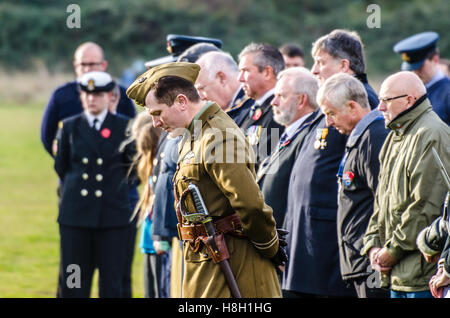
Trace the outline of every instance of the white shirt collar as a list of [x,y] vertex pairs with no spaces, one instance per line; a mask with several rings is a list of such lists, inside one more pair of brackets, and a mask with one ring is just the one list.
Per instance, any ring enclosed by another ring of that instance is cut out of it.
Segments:
[[289,140],[289,138],[291,138],[294,133],[304,122],[307,118],[309,116],[313,113],[311,112],[309,112],[301,117],[285,128],[285,132]]
[[106,108],[103,112],[95,116],[90,113],[86,110],[84,112],[90,126],[92,127],[95,118],[96,119],[98,120],[97,126],[97,129],[99,129],[102,125],[108,113],[108,109]]
[[264,105],[263,104],[267,98],[271,95],[273,95],[274,91],[275,88],[273,88],[271,89],[265,93],[262,97],[256,100],[256,104],[260,105]]

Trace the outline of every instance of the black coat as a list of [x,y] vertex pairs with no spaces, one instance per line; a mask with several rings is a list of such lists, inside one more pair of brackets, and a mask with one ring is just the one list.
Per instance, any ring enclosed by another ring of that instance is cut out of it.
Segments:
[[289,232],[287,239],[289,260],[285,268],[282,288],[288,290],[304,293],[333,296],[356,296],[354,290],[346,287],[341,277],[340,271],[336,216],[337,216],[337,195],[338,191],[336,175],[345,148],[346,136],[340,134],[334,127],[327,128],[324,115],[320,112],[308,128],[309,133],[305,137],[291,173],[288,192],[287,212],[285,218],[286,228]]
[[278,228],[282,228],[283,226],[287,203],[287,189],[289,185],[289,180],[293,165],[298,154],[305,135],[308,130],[307,128],[316,114],[317,113],[313,113],[305,120],[297,130],[296,134],[286,141],[272,152],[271,156],[266,158],[261,165],[257,174],[257,181],[264,196],[265,202],[272,207],[275,220]]
[[255,152],[256,162],[255,168],[257,169],[263,160],[270,155],[272,151],[276,146],[280,137],[284,130],[284,127],[275,122],[273,118],[273,112],[271,104],[274,95],[272,95],[266,99],[262,105],[258,106],[253,105],[247,117],[240,126],[244,133],[249,139],[251,145],[252,145]]
[[354,129],[347,140],[346,149],[347,158],[340,163],[339,176],[338,216],[337,218],[341,273],[344,280],[369,275],[369,269],[370,262],[367,256],[362,256],[361,251],[363,247],[363,237],[366,231],[370,218],[373,213],[373,206],[376,189],[378,184],[379,164],[379,153],[389,131],[385,127],[384,121],[380,112],[374,110],[363,118]]
[[128,123],[127,119],[108,113],[99,131],[97,131],[90,127],[86,117],[83,113],[64,120],[57,137],[58,147],[54,167],[60,178],[62,188],[58,220],[61,225],[90,228],[109,228],[129,225],[132,211],[130,209],[128,192],[129,188],[127,175],[135,152],[135,146],[132,142],[124,148],[123,152],[119,152],[120,145],[126,138],[125,134]]

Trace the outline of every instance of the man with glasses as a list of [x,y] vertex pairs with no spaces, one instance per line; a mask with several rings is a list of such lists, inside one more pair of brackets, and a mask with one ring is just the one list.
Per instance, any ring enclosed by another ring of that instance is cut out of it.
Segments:
[[422,298],[431,297],[428,283],[435,271],[435,265],[426,263],[416,244],[416,239],[420,231],[440,216],[442,203],[446,190],[446,186],[433,157],[432,148],[436,149],[446,168],[450,169],[450,129],[432,109],[426,93],[426,88],[419,77],[411,72],[399,72],[388,77],[381,85],[378,110],[382,112],[386,127],[391,130],[380,152],[380,166],[379,181],[374,204],[374,211],[364,237],[364,246],[362,252],[368,256],[373,268],[381,273],[382,286],[389,286],[392,298]]
[[[41,125],[41,140],[47,152],[52,156],[54,151],[53,146],[59,122],[66,118],[80,113],[83,111],[77,86],[77,80],[67,83],[57,88],[53,93],[45,109]],[[103,49],[97,44],[93,42],[87,42],[80,45],[75,51],[73,65],[77,78],[88,72],[95,71],[106,71],[108,63],[104,58]],[[134,117],[136,112],[133,103],[126,97],[125,88],[120,87],[120,99],[117,108],[117,112],[130,118]]]
[[[45,109],[41,125],[41,140],[47,152],[54,158],[57,150],[56,141],[56,135],[59,123],[63,120],[69,117],[83,113],[82,103],[80,99],[79,80],[84,74],[94,71],[105,71],[109,63],[104,58],[104,53],[102,48],[97,44],[93,42],[85,42],[76,49],[74,55],[73,66],[78,80],[69,82],[57,88],[53,93]],[[120,98],[118,102],[111,99],[109,107],[114,108],[119,115],[123,115],[129,118],[133,118],[136,113],[133,102],[126,95],[125,88],[119,86],[120,94]],[[132,296],[131,285],[131,270],[133,253],[129,254],[127,263],[128,269],[125,273],[124,281],[123,296],[128,298]],[[136,185],[132,185],[129,190],[130,210],[133,211],[135,205],[139,198]],[[130,230],[129,242],[130,246],[134,246],[136,232],[136,228]],[[58,291],[59,295],[61,288],[61,282]],[[58,196],[60,189],[58,185]]]

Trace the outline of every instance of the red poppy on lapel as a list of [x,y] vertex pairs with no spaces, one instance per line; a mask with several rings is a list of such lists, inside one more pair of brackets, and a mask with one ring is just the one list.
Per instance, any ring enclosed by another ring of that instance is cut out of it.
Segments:
[[111,132],[109,128],[103,128],[100,133],[103,138],[109,138],[111,134]]

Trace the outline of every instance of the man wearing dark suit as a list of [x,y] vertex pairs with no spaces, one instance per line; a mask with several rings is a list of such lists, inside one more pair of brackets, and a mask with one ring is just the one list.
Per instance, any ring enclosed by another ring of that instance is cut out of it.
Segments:
[[216,102],[236,123],[240,127],[245,119],[247,118],[252,104],[254,103],[253,99],[246,96],[241,84],[238,80],[239,70],[238,66],[230,54],[223,52],[209,52],[202,55],[195,63],[201,67],[195,86],[200,96],[204,100],[208,100]]
[[282,227],[287,203],[287,190],[289,183],[289,179],[293,165],[308,127],[318,107],[316,100],[318,85],[317,81],[307,69],[299,67],[283,70],[278,76],[278,81],[275,87],[275,95],[272,101],[272,107],[274,115],[274,120],[285,128],[277,147],[270,156],[263,161],[257,173],[257,181],[264,195],[265,202],[273,208],[275,221],[278,227]]
[[[131,213],[128,194],[129,188],[128,173],[135,151],[134,143],[130,143],[120,152],[119,147],[126,138],[126,129],[128,125],[128,119],[108,113],[108,106],[112,96],[111,91],[114,86],[114,82],[109,74],[102,72],[88,72],[81,77],[79,84],[81,91],[80,96],[85,112],[62,121],[58,132],[55,155],[55,169],[61,180],[61,196],[58,219],[60,234],[61,271],[59,297],[89,297],[94,268],[99,268],[99,297],[121,297],[125,263],[129,254],[129,227],[134,225],[130,222]],[[79,268],[77,278],[69,269]]]
[[255,100],[246,119],[243,122],[240,127],[244,132],[255,151],[256,159],[256,168],[265,158],[269,156],[278,143],[279,137],[285,128],[274,121],[271,103],[278,73],[284,69],[284,61],[282,56],[278,49],[268,44],[263,44],[251,43],[243,49],[239,55],[239,81],[243,83],[243,88],[247,96]]

